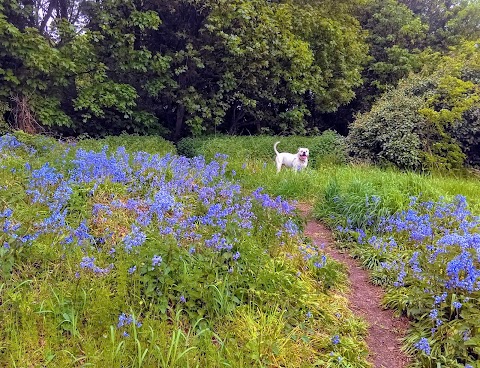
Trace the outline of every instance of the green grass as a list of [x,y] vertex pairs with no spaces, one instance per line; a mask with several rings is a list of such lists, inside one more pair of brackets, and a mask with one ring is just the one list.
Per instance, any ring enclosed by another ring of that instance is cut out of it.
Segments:
[[[247,188],[262,187],[269,193],[316,204],[321,207],[325,205],[325,195],[331,195],[333,185],[337,193],[347,196],[351,194],[355,197],[354,202],[362,201],[367,196],[377,195],[382,198],[383,205],[391,211],[407,208],[411,196],[420,196],[427,200],[436,200],[440,197],[451,198],[458,194],[465,195],[473,212],[480,212],[480,199],[478,187],[479,177],[464,175],[404,172],[393,168],[385,169],[373,166],[346,164],[341,139],[328,131],[326,134],[316,137],[217,137],[206,139],[189,139],[189,147],[194,147],[193,151],[212,160],[217,153],[228,154],[229,170],[235,171],[235,177]],[[310,148],[309,168],[298,173],[283,168],[280,174],[276,173],[273,145],[278,140],[282,141],[278,147],[285,151],[295,152],[297,147],[302,146]]]
[[[346,287],[346,275],[340,266],[331,260],[319,275],[312,272],[299,247],[310,243],[301,236],[282,244],[275,231],[281,220],[259,206],[255,233],[249,234],[236,228],[231,234],[241,240],[242,259],[248,264],[242,273],[224,274],[222,261],[200,254],[191,264],[186,251],[171,262],[170,279],[160,275],[132,280],[127,271],[132,264],[132,258],[126,254],[119,257],[114,277],[76,279],[78,263],[89,249],[65,247],[60,234],[43,237],[17,255],[11,276],[0,278],[0,365],[8,367],[46,366],[55,367],[87,366],[102,367],[312,367],[366,367],[365,323],[352,314],[342,293]],[[371,220],[407,207],[412,196],[435,200],[463,194],[474,212],[480,213],[477,178],[420,174],[345,164],[343,154],[336,151],[337,137],[329,133],[324,136],[309,138],[293,137],[225,137],[187,141],[190,150],[212,159],[220,152],[229,156],[225,177],[240,182],[243,196],[261,186],[268,194],[315,204],[315,214],[334,226],[349,218],[361,225]],[[30,203],[26,193],[27,179],[26,162],[35,170],[47,162],[65,174],[72,166],[72,159],[79,148],[100,152],[107,143],[111,152],[124,145],[129,153],[139,149],[155,154],[176,153],[172,143],[153,137],[125,136],[100,140],[85,139],[74,143],[60,143],[51,138],[15,133],[19,140],[36,149],[35,156],[23,149],[17,149],[14,154],[3,153],[0,180],[0,212],[9,207],[14,209],[18,220],[32,227],[49,210],[43,205]],[[112,198],[125,202],[133,195],[119,183],[105,182],[91,195],[93,184],[76,186],[68,204],[70,226],[78,226],[82,219],[92,221],[92,204],[96,202],[108,205]],[[284,169],[277,175],[274,163],[273,142],[281,140],[280,150],[295,151],[299,145],[312,149],[309,169],[298,173]],[[148,293],[148,281],[155,285],[160,276],[173,292],[192,283],[188,293],[201,295],[204,304],[166,304],[161,307],[154,300],[164,300]],[[127,233],[132,221],[132,213],[119,209],[94,230],[100,233],[107,230],[117,232],[119,238]],[[182,250],[176,243],[170,243],[152,229],[148,241],[151,252],[165,250],[164,258]],[[141,328],[132,324],[123,329],[116,328],[119,312],[128,313],[142,322]],[[175,199],[185,205],[193,199],[186,195]],[[341,335],[340,344],[334,345],[331,341],[333,335]],[[198,203],[194,209],[200,214],[208,210]],[[248,286],[241,290],[235,289],[246,280]]]
[[[254,210],[257,217],[252,230],[237,228],[228,220],[227,236],[238,239],[236,247],[241,253],[238,269],[230,271],[232,252],[212,253],[199,242],[188,238],[176,242],[172,236],[161,236],[155,223],[145,229],[147,236],[145,246],[131,253],[124,252],[122,241],[135,219],[135,212],[126,208],[109,207],[113,202],[124,203],[147,194],[153,189],[137,187],[134,179],[131,187],[111,179],[96,186],[91,182],[72,185],[72,194],[62,208],[69,211],[61,231],[43,234],[31,244],[24,246],[5,232],[0,235],[0,243],[11,242],[10,248],[1,248],[0,297],[0,366],[11,367],[254,367],[330,367],[349,366],[357,368],[368,367],[365,341],[366,325],[354,316],[341,292],[346,289],[346,278],[342,267],[330,258],[324,267],[317,270],[312,263],[320,256],[305,247],[311,243],[301,235],[277,235],[286,220],[300,221],[293,216],[283,217],[254,202]],[[107,141],[110,153],[123,144],[132,153],[139,146],[153,153],[176,152],[171,144],[158,139],[133,137],[109,138],[103,141],[86,140],[62,144],[48,137],[33,137],[20,133],[15,134],[27,147],[1,150],[2,165],[0,173],[0,212],[13,208],[13,219],[21,223],[20,231],[33,231],[51,212],[46,203],[33,203],[29,192],[32,169],[39,169],[46,161],[66,178],[74,166],[72,159],[78,149],[101,151]],[[95,239],[79,245],[66,242],[67,227],[76,228],[83,219]],[[201,217],[209,209],[189,191],[174,198],[178,204]],[[105,267],[111,262],[116,263],[111,272],[100,277],[78,266],[85,256],[95,256],[97,266]],[[303,176],[285,173],[283,193],[294,198]],[[207,237],[219,229],[198,223],[194,229]],[[173,165],[161,176],[145,180],[146,185],[174,176]],[[118,328],[119,313],[128,313],[134,322]],[[154,254],[163,256],[162,269],[148,267]],[[38,188],[46,198],[58,187],[57,183]],[[107,206],[113,212],[93,214],[93,204]],[[248,195],[254,187],[251,181],[235,199]],[[215,202],[226,206],[224,194],[219,190]],[[138,265],[139,272],[128,274],[132,264]],[[117,247],[115,258],[108,255],[110,247]],[[331,338],[340,335],[340,344],[333,345]],[[186,293],[186,302],[179,302],[179,293]],[[198,250],[193,256],[188,253],[192,245]],[[310,261],[305,260],[306,253],[314,255]],[[196,173],[186,173],[184,178],[179,170],[182,180]],[[98,240],[110,232],[104,243]],[[242,175],[246,177],[252,161]],[[36,151],[33,155],[28,147],[34,147]],[[6,220],[2,214],[0,227]],[[199,186],[200,179],[191,183]]]

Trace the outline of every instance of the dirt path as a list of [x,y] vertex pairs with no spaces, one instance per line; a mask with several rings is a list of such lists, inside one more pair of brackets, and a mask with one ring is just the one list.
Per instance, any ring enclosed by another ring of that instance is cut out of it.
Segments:
[[366,340],[370,351],[369,360],[375,368],[403,368],[407,367],[409,360],[401,350],[400,338],[404,336],[408,326],[408,320],[404,318],[398,318],[394,316],[392,311],[382,309],[381,304],[383,293],[381,288],[369,283],[369,275],[367,271],[361,268],[359,262],[348,255],[341,252],[333,246],[334,242],[331,231],[322,224],[314,220],[311,215],[311,205],[300,204],[298,208],[307,220],[305,234],[312,239],[313,244],[323,247],[326,254],[345,265],[348,271],[350,286],[350,292],[348,296],[350,308],[354,313],[367,321],[369,325],[368,334]]

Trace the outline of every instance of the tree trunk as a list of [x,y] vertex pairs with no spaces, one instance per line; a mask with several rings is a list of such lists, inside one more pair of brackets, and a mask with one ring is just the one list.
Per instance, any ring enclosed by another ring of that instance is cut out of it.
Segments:
[[173,136],[174,141],[178,141],[181,136],[183,128],[183,124],[185,115],[185,106],[181,103],[179,103],[177,107],[176,116],[176,122],[175,127],[174,138]]
[[237,114],[237,110],[234,106],[232,114],[232,120],[231,118],[232,124],[229,129],[229,133],[230,135],[234,135],[237,133],[238,129],[241,125],[240,122],[243,118],[245,115],[245,113],[241,108]]

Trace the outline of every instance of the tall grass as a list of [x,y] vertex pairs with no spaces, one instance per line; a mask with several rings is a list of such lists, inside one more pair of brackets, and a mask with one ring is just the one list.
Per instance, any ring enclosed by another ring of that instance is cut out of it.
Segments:
[[[269,193],[317,204],[317,214],[326,219],[330,217],[326,195],[332,195],[332,191],[345,196],[344,200],[353,203],[364,202],[365,196],[379,196],[384,210],[393,211],[406,208],[412,195],[435,201],[440,197],[452,198],[458,194],[464,195],[473,211],[480,211],[480,200],[478,188],[478,177],[455,174],[416,173],[397,170],[393,168],[385,169],[373,166],[347,164],[342,139],[330,131],[317,137],[215,137],[207,139],[187,139],[188,150],[182,149],[191,153],[204,155],[207,159],[212,159],[216,153],[225,153],[228,157],[228,167],[231,177],[237,179],[247,188],[263,187]],[[276,141],[280,141],[279,149],[283,151],[296,152],[297,148],[303,146],[310,148],[310,157],[308,169],[298,173],[283,168],[280,174],[276,173],[273,145]],[[346,199],[350,193],[356,198]],[[355,211],[354,205],[350,210]]]

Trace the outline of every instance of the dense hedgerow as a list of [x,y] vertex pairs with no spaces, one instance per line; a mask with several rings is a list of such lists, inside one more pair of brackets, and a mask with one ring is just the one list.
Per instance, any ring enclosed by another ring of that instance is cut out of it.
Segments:
[[[123,147],[93,151],[81,148],[82,143],[64,145],[47,140],[32,146],[10,134],[0,138],[0,248],[2,300],[0,306],[1,340],[0,361],[2,365],[38,366],[43,365],[70,366],[76,362],[95,365],[184,367],[193,366],[266,366],[279,365],[292,367],[339,366],[367,367],[365,345],[357,340],[366,327],[348,315],[344,299],[327,293],[330,288],[341,285],[341,267],[303,239],[293,204],[279,197],[271,197],[260,188],[246,193],[238,183],[226,178],[226,155],[219,154],[210,162],[201,157],[188,158],[171,154],[151,154],[140,151],[130,153]],[[48,150],[54,153],[49,161]]]

